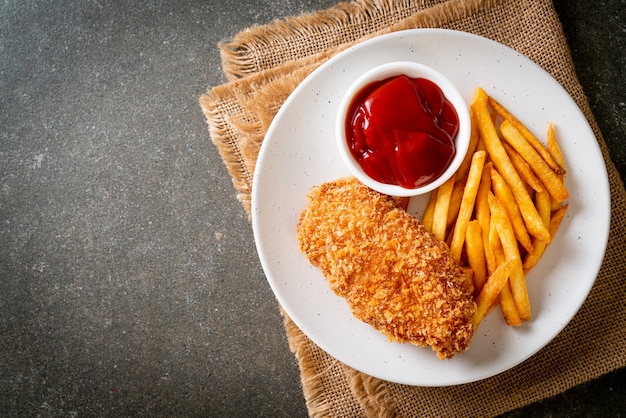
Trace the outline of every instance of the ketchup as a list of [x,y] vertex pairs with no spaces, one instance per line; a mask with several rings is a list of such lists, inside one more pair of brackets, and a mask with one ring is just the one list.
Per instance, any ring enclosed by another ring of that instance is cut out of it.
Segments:
[[430,80],[399,75],[371,83],[359,91],[349,107],[345,126],[346,136],[351,153],[368,175],[379,182],[398,185],[407,188],[416,188],[427,184],[435,180],[447,169],[455,155],[455,139],[459,129],[459,120],[456,111],[438,86]]

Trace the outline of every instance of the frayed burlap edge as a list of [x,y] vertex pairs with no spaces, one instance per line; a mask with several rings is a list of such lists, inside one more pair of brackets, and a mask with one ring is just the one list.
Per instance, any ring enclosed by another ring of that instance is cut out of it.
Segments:
[[440,27],[441,22],[448,20],[456,20],[472,15],[479,10],[503,0],[473,0],[469,1],[449,0],[412,1],[408,0],[358,0],[348,3],[341,3],[335,7],[312,14],[276,21],[269,25],[252,27],[237,34],[230,42],[219,44],[224,74],[230,81],[289,64],[304,57],[318,57],[316,61],[321,62],[320,58],[331,56],[354,44],[379,35],[408,28],[427,27]]
[[235,79],[248,76],[264,70],[282,66],[302,57],[315,55],[332,49],[344,43],[348,39],[357,39],[371,34],[388,27],[398,21],[446,0],[423,0],[419,1],[403,0],[357,0],[349,3],[341,3],[332,8],[305,15],[277,20],[268,25],[255,26],[238,33],[229,43],[221,43],[219,47],[222,55],[223,69],[228,79]]
[[[209,134],[230,174],[239,200],[251,221],[251,200],[253,177],[257,157],[266,132],[276,112],[287,96],[318,64],[294,63],[289,69],[283,67],[282,71],[288,71],[292,77],[280,78],[284,73],[272,70],[257,74],[249,78],[213,88],[200,97],[199,102],[208,124]],[[261,102],[256,100],[265,92],[267,99]],[[252,94],[256,99],[251,99]]]

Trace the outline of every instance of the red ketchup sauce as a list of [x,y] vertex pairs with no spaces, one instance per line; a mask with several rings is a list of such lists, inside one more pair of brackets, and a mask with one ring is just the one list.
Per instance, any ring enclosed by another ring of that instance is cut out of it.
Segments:
[[371,83],[359,91],[349,106],[345,126],[346,136],[351,153],[361,166],[367,175],[381,183],[394,184],[407,188],[421,187],[435,180],[447,169],[455,156],[455,139],[459,129],[459,120],[456,110],[436,84],[424,78],[410,78],[404,74]]

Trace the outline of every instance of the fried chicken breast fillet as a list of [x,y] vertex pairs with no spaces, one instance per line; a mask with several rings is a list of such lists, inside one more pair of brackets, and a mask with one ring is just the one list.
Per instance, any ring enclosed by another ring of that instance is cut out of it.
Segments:
[[372,190],[353,177],[348,177],[314,187],[307,196],[308,204],[301,213],[296,231],[300,249],[312,264],[320,269],[334,292],[346,300],[354,316],[396,341],[431,347],[442,360],[468,349],[473,333],[472,320],[476,307],[465,273],[454,261],[448,247],[429,233],[417,219],[398,207],[395,199]]

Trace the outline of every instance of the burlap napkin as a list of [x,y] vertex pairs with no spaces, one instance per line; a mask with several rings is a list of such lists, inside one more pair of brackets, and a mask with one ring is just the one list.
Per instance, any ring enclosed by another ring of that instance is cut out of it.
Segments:
[[606,255],[596,283],[579,313],[557,338],[533,357],[515,368],[491,378],[465,385],[435,388],[413,387],[390,383],[362,374],[340,363],[315,345],[284,315],[285,326],[291,347],[300,365],[304,394],[311,416],[493,416],[559,393],[571,387],[626,365],[626,316],[623,272],[626,265],[626,219],[626,192],[618,174],[608,155],[606,147],[576,76],[567,45],[558,18],[550,0],[506,1],[502,0],[426,1],[361,0],[309,15],[279,21],[245,30],[228,43],[220,45],[224,71],[230,82],[210,89],[199,101],[208,121],[210,135],[231,175],[240,200],[249,214],[252,177],[258,151],[271,120],[290,92],[314,69],[337,52],[371,37],[397,30],[425,27],[449,28],[478,34],[505,44],[526,55],[552,74],[569,92],[588,119],[602,150],[607,166],[612,197],[611,230]]

